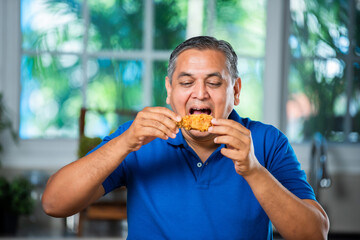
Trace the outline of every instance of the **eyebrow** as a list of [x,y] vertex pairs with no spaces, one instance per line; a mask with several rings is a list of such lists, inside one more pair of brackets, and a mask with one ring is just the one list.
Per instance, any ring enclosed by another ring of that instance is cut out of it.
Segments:
[[189,73],[183,72],[182,72],[178,74],[178,78],[185,77],[192,77],[193,75]]
[[[223,79],[222,75],[218,72],[214,72],[214,73],[207,74],[207,77],[206,78],[212,77],[216,76],[214,77],[220,77],[218,78]],[[179,72],[178,78],[185,77],[193,77],[193,75],[189,73],[185,72],[181,72],[180,74]]]
[[212,77],[216,76],[214,77],[220,77],[218,78],[223,79],[223,76],[218,72],[213,72],[215,73],[211,73],[207,75],[207,78]]

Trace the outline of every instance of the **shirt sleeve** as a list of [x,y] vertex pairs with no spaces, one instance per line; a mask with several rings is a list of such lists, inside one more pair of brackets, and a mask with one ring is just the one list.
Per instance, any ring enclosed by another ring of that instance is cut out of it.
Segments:
[[301,199],[309,199],[316,200],[314,192],[312,188],[306,179],[306,175],[305,171],[301,169],[301,166],[297,159],[296,155],[287,138],[283,133],[275,128],[271,130],[271,134],[267,134],[266,139],[266,143],[272,142],[272,146],[266,145],[269,150],[267,156],[267,168],[272,175],[286,188],[295,195]]
[[[106,178],[102,184],[105,190],[105,195],[113,190],[122,186],[126,186],[126,160],[132,156],[131,152],[116,169]],[[95,151],[100,148],[113,139],[119,136],[129,128],[132,122],[127,122],[118,128],[115,132],[110,135],[105,137],[101,143],[88,153],[89,154]]]

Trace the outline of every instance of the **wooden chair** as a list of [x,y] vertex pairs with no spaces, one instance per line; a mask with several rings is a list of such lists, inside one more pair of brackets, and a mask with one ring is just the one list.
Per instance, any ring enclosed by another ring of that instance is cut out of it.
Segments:
[[[127,188],[123,187],[107,194],[111,196],[109,200],[109,196],[103,198],[90,205],[79,213],[79,219],[77,233],[78,237],[83,235],[83,226],[85,221],[94,220],[101,220],[114,221],[125,220],[127,219],[126,204],[126,189]],[[79,145],[80,143],[80,139],[86,135],[84,135],[85,129],[85,124],[86,114],[89,109],[82,108],[80,113],[79,124]],[[123,111],[119,110],[115,113],[119,114],[135,117],[137,113],[132,111]],[[105,199],[108,198],[108,200]]]
[[[122,199],[118,199],[116,200],[99,200],[94,203],[90,205],[79,213],[79,219],[77,233],[79,237],[83,236],[84,225],[85,221],[93,220],[100,221],[118,221],[127,219],[126,202]],[[124,191],[126,195],[126,188],[121,188],[114,191]]]

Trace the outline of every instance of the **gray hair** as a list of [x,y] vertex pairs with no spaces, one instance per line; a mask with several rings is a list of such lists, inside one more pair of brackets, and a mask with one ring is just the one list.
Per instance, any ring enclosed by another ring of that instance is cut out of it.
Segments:
[[173,51],[170,56],[167,72],[171,84],[174,71],[175,71],[177,58],[183,51],[190,49],[206,50],[207,49],[216,50],[220,51],[224,53],[226,57],[226,65],[232,81],[233,85],[238,77],[237,60],[238,59],[236,54],[234,50],[230,44],[226,41],[222,40],[217,40],[216,38],[208,36],[198,36],[189,39],[185,41],[176,47]]

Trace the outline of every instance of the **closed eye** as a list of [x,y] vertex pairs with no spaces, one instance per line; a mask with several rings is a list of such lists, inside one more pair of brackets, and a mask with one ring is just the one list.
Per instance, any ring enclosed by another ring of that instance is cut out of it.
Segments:
[[211,87],[218,87],[222,85],[223,83],[222,79],[220,79],[217,77],[212,77],[209,79],[207,79],[207,85]]
[[184,87],[188,86],[191,86],[193,83],[193,81],[181,81],[178,83],[182,86],[186,86]]
[[210,82],[207,84],[213,87],[218,87],[222,85],[222,83],[220,82]]
[[213,73],[212,73],[207,76],[207,84],[211,87],[218,87],[222,85],[223,81],[221,74],[217,72]]
[[192,85],[194,81],[194,80],[191,74],[190,73],[182,72],[180,73],[179,73],[178,77],[179,81],[179,85],[181,86],[188,87]]

